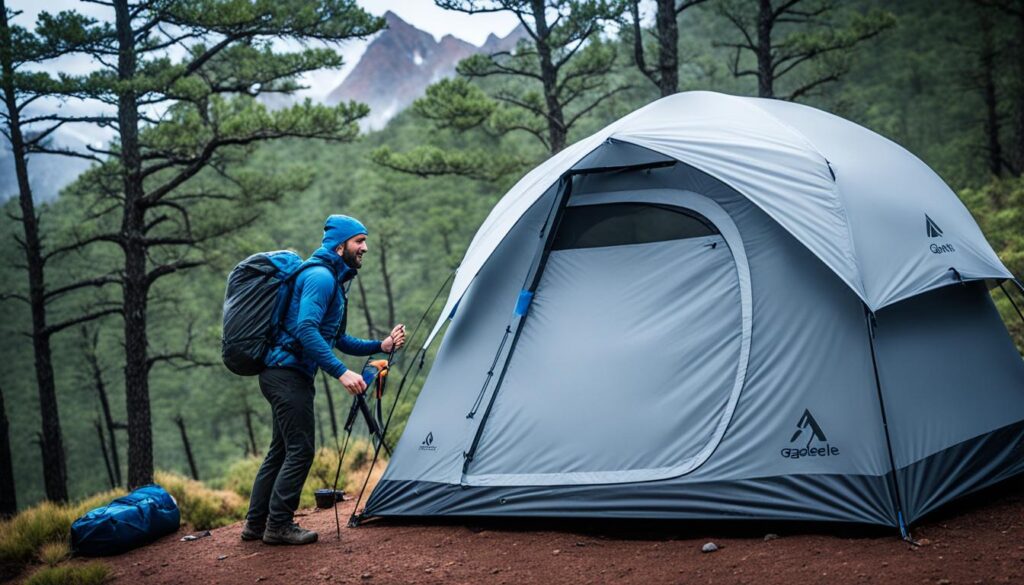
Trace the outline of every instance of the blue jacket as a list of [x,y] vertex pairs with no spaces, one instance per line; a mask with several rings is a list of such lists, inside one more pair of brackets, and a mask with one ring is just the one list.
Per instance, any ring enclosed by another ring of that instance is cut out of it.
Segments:
[[314,378],[319,367],[334,378],[340,377],[348,368],[334,354],[333,347],[347,354],[359,356],[370,355],[381,351],[381,342],[351,337],[344,331],[343,322],[346,300],[345,284],[355,277],[357,271],[349,267],[334,250],[321,247],[310,257],[332,266],[337,274],[337,285],[331,270],[325,266],[313,266],[302,271],[296,278],[290,304],[285,315],[282,328],[264,361],[268,367],[284,367],[299,370]]

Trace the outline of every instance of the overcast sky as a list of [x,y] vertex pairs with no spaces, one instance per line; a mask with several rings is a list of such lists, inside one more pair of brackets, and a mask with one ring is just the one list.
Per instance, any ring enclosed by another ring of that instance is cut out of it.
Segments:
[[[412,25],[433,35],[438,39],[448,33],[479,46],[490,33],[506,36],[517,24],[515,17],[506,13],[468,15],[438,8],[432,0],[359,0],[359,4],[371,14],[381,15],[390,10]],[[306,73],[300,80],[308,89],[299,92],[299,96],[322,99],[339,84],[358,61],[369,41],[352,41],[335,47],[342,55],[346,65],[340,70],[323,70]],[[15,22],[30,28],[41,11],[56,12],[64,10],[75,10],[98,19],[113,20],[111,8],[77,0],[8,0],[8,7],[22,13]],[[48,63],[43,69],[55,72],[83,73],[97,67],[88,57],[76,56]],[[84,142],[96,144],[109,140],[112,135],[109,131],[82,124],[80,128],[66,127],[63,132]],[[95,109],[97,105],[70,102],[62,104],[54,100],[36,103],[41,108],[62,110],[69,114]],[[299,46],[281,42],[282,49],[295,49]]]
[[[436,6],[432,0],[361,0],[357,3],[372,14],[382,15],[390,9],[411,24],[434,35],[438,39],[446,34],[451,34],[478,45],[482,44],[488,34],[493,33],[504,36],[516,26],[515,16],[500,13],[469,15],[441,9]],[[76,0],[9,0],[7,4],[14,10],[22,11],[25,19],[34,19],[40,11],[58,12],[62,10],[73,9],[100,18],[112,18],[110,8]]]
[[[516,17],[507,13],[490,13],[471,15],[442,9],[436,6],[432,0],[359,0],[359,4],[370,13],[381,16],[390,9],[412,25],[433,35],[437,40],[448,33],[477,45],[481,45],[490,33],[506,36],[517,24]],[[14,10],[23,12],[17,21],[25,27],[35,20],[40,11],[56,12],[72,9],[99,19],[112,20],[112,11],[107,7],[77,0],[9,0],[8,5]],[[322,97],[339,84],[341,80],[356,63],[365,49],[367,41],[353,41],[338,47],[347,65],[341,70],[314,72],[303,79],[311,87],[305,94],[315,98]],[[48,69],[78,72],[87,70],[92,66],[85,57],[52,64]]]

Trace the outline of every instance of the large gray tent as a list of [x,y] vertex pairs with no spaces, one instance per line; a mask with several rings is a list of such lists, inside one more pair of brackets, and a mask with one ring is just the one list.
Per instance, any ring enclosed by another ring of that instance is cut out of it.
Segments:
[[476,235],[457,273],[446,307],[426,344],[451,320],[432,368],[386,472],[366,505],[367,516],[550,516],[843,521],[904,527],[942,504],[1017,473],[1024,468],[1024,365],[988,293],[987,284],[1012,279],[963,205],[935,173],[903,148],[861,127],[816,109],[784,102],[692,91],[659,100],[561,152],[527,175],[497,205]]

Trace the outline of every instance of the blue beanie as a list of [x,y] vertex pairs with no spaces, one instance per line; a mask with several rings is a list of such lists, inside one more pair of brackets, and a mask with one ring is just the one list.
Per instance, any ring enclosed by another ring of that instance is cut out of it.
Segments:
[[344,215],[331,215],[326,219],[324,227],[324,233],[322,241],[322,246],[329,250],[333,250],[349,239],[357,235],[364,234],[368,234],[366,227],[357,219]]

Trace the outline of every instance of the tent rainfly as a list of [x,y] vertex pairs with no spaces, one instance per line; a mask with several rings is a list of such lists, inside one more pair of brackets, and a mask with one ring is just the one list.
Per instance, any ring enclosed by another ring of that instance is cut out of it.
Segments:
[[948,501],[1024,470],[1024,366],[985,285],[1012,279],[959,199],[932,170],[902,147],[862,127],[814,108],[778,101],[690,91],[658,100],[555,155],[521,179],[494,208],[471,242],[429,343],[450,318],[439,352],[385,474],[367,502],[367,516],[524,516],[833,521],[905,527]]

